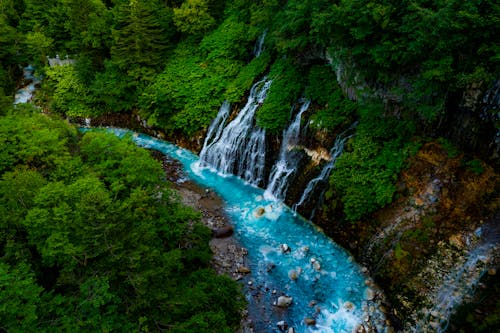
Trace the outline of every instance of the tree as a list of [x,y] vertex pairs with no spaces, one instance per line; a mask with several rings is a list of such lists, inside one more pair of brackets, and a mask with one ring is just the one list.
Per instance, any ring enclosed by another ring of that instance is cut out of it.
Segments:
[[113,62],[121,69],[126,70],[129,76],[137,80],[149,80],[154,73],[160,70],[168,41],[169,35],[163,28],[158,18],[153,11],[152,1],[136,0],[132,0],[127,4],[123,4],[115,7],[115,11],[116,17],[115,26],[112,32],[113,40],[111,51]]
[[197,35],[199,36],[211,30],[215,26],[216,22],[209,12],[209,0],[187,0],[178,8],[174,8],[174,22],[176,26],[181,32],[193,35]]

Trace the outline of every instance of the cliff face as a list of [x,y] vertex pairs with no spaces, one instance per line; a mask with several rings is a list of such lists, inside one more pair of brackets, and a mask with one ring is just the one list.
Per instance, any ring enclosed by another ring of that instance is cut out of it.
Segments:
[[337,214],[332,203],[326,201],[315,221],[345,247],[353,252],[359,261],[369,269],[372,275],[383,287],[392,303],[394,316],[402,320],[401,324],[407,330],[427,331],[432,332],[445,325],[453,307],[468,299],[483,273],[498,266],[498,237],[491,236],[499,232],[494,226],[498,223],[498,214],[500,202],[498,195],[499,178],[492,167],[482,163],[478,166],[464,163],[465,155],[447,151],[440,143],[428,142],[409,162],[409,166],[399,176],[397,199],[390,205],[378,211],[369,219],[352,224],[345,222],[334,222],[332,218]]

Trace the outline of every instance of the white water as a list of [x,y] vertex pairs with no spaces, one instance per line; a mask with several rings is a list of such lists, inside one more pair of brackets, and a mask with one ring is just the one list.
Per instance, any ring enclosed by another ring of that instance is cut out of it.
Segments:
[[[482,276],[488,269],[491,264],[490,260],[498,250],[498,238],[491,240],[487,240],[473,247],[467,254],[465,262],[454,267],[446,276],[444,280],[429,297],[434,303],[433,307],[429,309],[424,317],[415,326],[411,328],[411,332],[436,332],[441,333],[446,331],[448,325],[448,321],[458,305],[462,304],[467,297],[474,294],[474,290],[477,286]],[[480,228],[476,233],[480,232]]]
[[230,104],[228,101],[224,101],[224,102],[220,108],[218,113],[216,117],[212,122],[208,129],[202,149],[200,153],[200,161],[204,161],[207,157],[207,151],[211,145],[219,140],[230,112]]
[[267,199],[274,198],[280,200],[285,200],[288,188],[290,176],[296,171],[299,160],[293,152],[299,141],[300,127],[302,114],[309,108],[310,102],[308,99],[302,105],[299,111],[290,125],[283,133],[283,138],[281,146],[279,158],[273,167],[270,175],[267,188],[264,194]]
[[[307,185],[301,197],[297,203],[293,205],[293,210],[296,212],[299,206],[301,206],[309,202],[313,196],[318,199],[319,197],[318,203],[320,203],[325,191],[328,178],[331,172],[334,168],[336,163],[337,158],[342,154],[344,148],[345,142],[353,135],[346,136],[346,133],[350,131],[357,124],[353,124],[348,130],[338,135],[330,152],[330,160],[323,168],[319,176],[311,180]],[[318,193],[316,190],[322,184],[325,188]],[[315,213],[316,207],[311,211],[311,216],[308,218],[312,219]]]
[[267,30],[262,33],[262,34],[258,39],[255,44],[253,52],[255,57],[259,57],[263,51],[264,50],[263,46],[264,42],[267,32]]
[[22,88],[16,91],[15,96],[14,105],[26,103],[30,101],[36,88],[35,85],[40,83],[40,80],[34,76],[34,69],[31,65],[24,68],[23,76],[26,81],[32,81]]
[[229,113],[223,105],[212,125],[204,145],[200,158],[204,166],[211,166],[223,174],[227,175],[232,174],[238,175],[253,185],[259,185],[263,180],[265,160],[265,131],[256,126],[254,117],[257,109],[263,103],[272,81],[264,79],[252,85],[246,106],[240,111],[236,118],[225,127],[226,112]]

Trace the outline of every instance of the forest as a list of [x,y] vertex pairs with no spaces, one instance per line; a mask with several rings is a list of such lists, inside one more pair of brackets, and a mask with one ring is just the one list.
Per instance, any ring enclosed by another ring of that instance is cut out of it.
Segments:
[[[432,140],[438,140],[451,152],[458,147],[443,135],[441,123],[461,107],[461,100],[471,91],[488,91],[499,77],[500,45],[497,31],[500,24],[500,4],[491,0],[415,0],[411,1],[353,0],[82,0],[0,0],[0,216],[0,307],[0,330],[11,332],[68,330],[73,331],[104,331],[233,332],[238,325],[244,303],[237,284],[210,270],[209,230],[199,223],[199,214],[182,205],[165,179],[160,164],[130,142],[97,133],[81,134],[60,119],[96,118],[119,114],[144,119],[148,127],[161,130],[170,138],[202,138],[224,100],[241,107],[252,85],[265,76],[273,80],[265,103],[258,109],[256,122],[270,136],[279,136],[291,119],[290,109],[302,98],[311,99],[310,126],[332,138],[357,121],[356,135],[349,140],[330,177],[327,197],[335,216],[352,225],[364,223],[377,210],[395,202],[398,177],[421,147]],[[22,85],[23,66],[33,65],[42,82],[32,102],[38,107],[12,106],[16,89]],[[469,170],[482,174],[486,157],[468,153],[461,163]],[[493,120],[495,131],[499,129],[498,109],[491,108],[484,117]],[[49,59],[69,60],[64,66],[49,66]]]

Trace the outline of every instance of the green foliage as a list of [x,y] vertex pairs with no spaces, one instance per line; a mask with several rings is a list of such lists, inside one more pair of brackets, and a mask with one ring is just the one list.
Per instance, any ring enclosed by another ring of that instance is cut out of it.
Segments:
[[302,88],[302,78],[301,74],[290,60],[282,59],[275,62],[271,67],[269,77],[272,81],[265,103],[257,110],[257,124],[271,133],[275,134],[280,133],[290,119],[290,112],[292,105],[296,102],[300,95]]
[[211,255],[208,243],[211,236],[210,230],[199,223],[200,214],[180,204],[166,182],[161,165],[144,150],[137,147],[128,139],[123,140],[104,133],[87,133],[79,140],[74,130],[61,121],[54,121],[44,115],[19,112],[0,118],[0,141],[5,148],[0,156],[0,299],[0,318],[3,328],[13,332],[32,331],[154,331],[160,325],[174,331],[203,331],[207,325],[200,318],[217,325],[216,332],[233,332],[238,325],[243,301],[238,285],[228,278],[218,276],[208,267]]
[[51,109],[62,114],[75,117],[90,117],[98,114],[98,110],[93,107],[94,100],[90,90],[80,79],[73,65],[66,65],[62,66],[57,66],[46,69],[46,74],[54,90],[53,97],[51,105]]
[[249,63],[241,69],[237,76],[232,82],[228,84],[226,91],[224,95],[227,100],[231,102],[240,102],[259,76],[261,76],[266,69],[271,59],[269,53],[265,52],[259,56],[255,58]]
[[454,158],[458,156],[460,152],[458,148],[452,143],[448,140],[444,138],[440,137],[442,138],[438,138],[437,142],[442,146],[445,151],[446,151],[449,158]]
[[361,118],[354,137],[349,142],[346,150],[338,160],[330,178],[331,185],[337,190],[341,197],[344,205],[344,212],[347,219],[354,222],[381,207],[391,202],[396,189],[394,184],[407,158],[416,152],[417,144],[409,141],[414,130],[410,122],[382,116],[382,106],[373,105],[369,107],[365,106],[361,109]]
[[311,117],[312,125],[319,128],[325,128],[329,130],[333,130],[339,126],[344,126],[348,125],[357,109],[356,104],[344,97],[340,88],[337,84],[336,77],[330,65],[316,65],[309,70],[308,81],[305,92],[306,97],[321,105],[321,109]]
[[182,32],[193,35],[201,35],[212,29],[216,23],[215,19],[209,13],[209,0],[187,0],[182,3],[181,8],[174,8],[174,23],[178,29]]
[[484,172],[484,168],[481,161],[477,159],[474,159],[467,162],[466,161],[466,166],[474,173],[477,175],[480,175]]
[[2,301],[0,304],[0,320],[3,329],[7,329],[10,332],[21,332],[34,331],[38,319],[37,310],[41,304],[40,295],[42,288],[37,284],[28,264],[20,263],[13,267],[3,262],[0,262],[0,298]]
[[159,18],[153,9],[157,9],[152,5],[153,1],[131,1],[130,3],[120,5],[115,8],[116,18],[115,27],[112,32],[113,40],[113,44],[111,48],[111,53],[113,61],[120,69],[127,71],[128,76],[138,81],[145,80],[150,80],[153,75],[161,69],[162,62],[168,42],[170,34],[164,30]]

